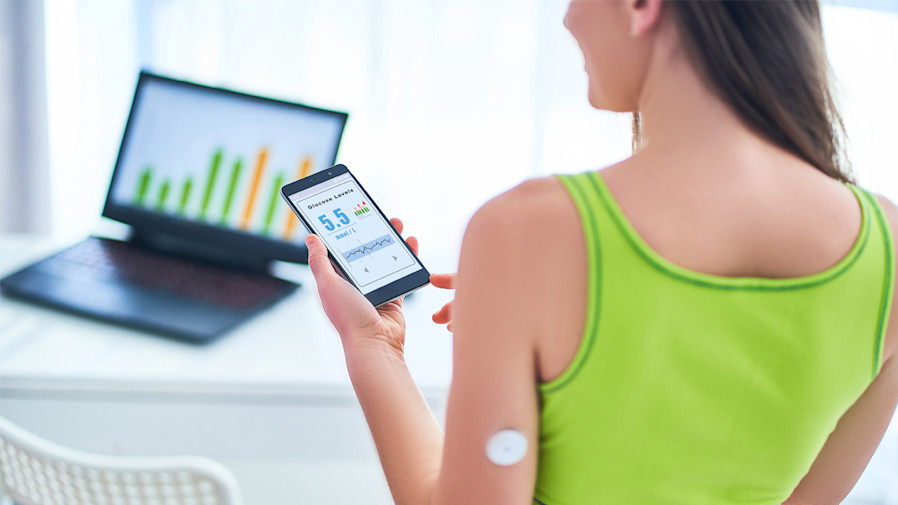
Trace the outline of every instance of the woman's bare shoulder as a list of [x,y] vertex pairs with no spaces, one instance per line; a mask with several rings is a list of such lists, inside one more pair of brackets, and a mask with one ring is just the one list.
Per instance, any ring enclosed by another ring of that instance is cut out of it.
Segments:
[[554,176],[548,176],[525,180],[517,185],[491,199],[485,204],[483,208],[497,206],[501,208],[507,207],[544,207],[559,203],[567,193],[559,178]]
[[478,263],[483,269],[489,262],[494,264],[489,270],[503,270],[526,273],[526,281],[532,284],[555,284],[560,279],[568,278],[564,274],[570,265],[585,264],[585,248],[578,210],[563,184],[555,177],[544,177],[525,181],[490,200],[477,211],[468,225],[463,242],[460,269],[466,264]]
[[559,226],[563,227],[570,217],[576,217],[576,209],[565,188],[558,178],[549,176],[527,180],[489,200],[476,212],[469,225],[469,230],[484,227],[492,231],[501,226],[502,232],[499,236],[491,232],[492,236],[514,240],[523,236],[543,235],[547,233],[553,234],[552,230]]

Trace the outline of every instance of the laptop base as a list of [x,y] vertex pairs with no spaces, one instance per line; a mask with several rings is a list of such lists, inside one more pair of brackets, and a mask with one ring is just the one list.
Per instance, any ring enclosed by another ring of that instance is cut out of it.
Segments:
[[85,241],[33,264],[0,280],[0,290],[4,295],[196,343],[211,341],[294,291],[299,285],[255,271],[236,271],[213,264],[167,254],[148,249],[141,244],[91,237]]

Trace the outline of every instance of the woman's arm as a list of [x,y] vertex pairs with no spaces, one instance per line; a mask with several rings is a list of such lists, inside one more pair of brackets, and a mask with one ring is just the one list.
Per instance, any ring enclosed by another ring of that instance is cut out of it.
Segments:
[[[327,313],[341,335],[351,380],[370,427],[391,492],[397,505],[532,503],[538,441],[538,406],[535,364],[535,319],[539,315],[538,298],[527,285],[527,271],[534,268],[531,255],[509,252],[534,239],[533,232],[543,224],[524,217],[530,212],[509,193],[489,203],[474,216],[465,235],[458,276],[456,301],[453,310],[454,350],[453,379],[448,402],[445,442],[442,433],[408,371],[403,358],[404,328],[399,301],[375,309],[356,291],[333,271],[320,240],[309,242],[310,262]],[[486,455],[486,443],[495,432],[508,428],[522,432],[529,444],[523,461],[507,467],[491,463]]]
[[[539,317],[545,315],[540,304],[540,287],[533,284],[534,271],[553,266],[537,261],[540,254],[534,252],[526,245],[538,242],[538,232],[544,225],[526,194],[518,187],[485,205],[472,219],[465,234],[458,273],[456,299],[452,308],[453,342],[453,379],[448,402],[444,456],[433,504],[532,504],[537,463],[539,415],[536,368],[536,342]],[[527,450],[522,460],[512,466],[500,466],[490,461],[486,454],[486,445],[492,435],[503,429],[513,429],[522,433],[527,441]]]
[[[884,344],[883,365],[877,377],[850,409],[844,414],[805,477],[801,481],[784,505],[823,505],[840,503],[856,484],[880,442],[898,403],[898,296],[894,296]],[[898,208],[884,197],[879,197],[879,201],[890,223],[893,236],[898,238]]]
[[[372,433],[389,486],[397,504],[427,504],[440,467],[443,434],[405,365],[403,353],[405,325],[401,309],[402,300],[392,301],[375,309],[356,289],[336,273],[328,258],[324,245],[318,237],[310,236],[305,240],[309,250],[309,265],[314,275],[324,310],[340,335],[351,380]],[[417,241],[412,236],[406,241],[417,254]],[[401,233],[404,225],[397,219],[392,219],[393,226]]]
[[443,446],[443,433],[410,374],[401,353],[391,347],[366,346],[346,349],[346,361],[353,386],[363,410],[374,440],[387,481],[397,505],[433,503],[431,498],[440,469]]

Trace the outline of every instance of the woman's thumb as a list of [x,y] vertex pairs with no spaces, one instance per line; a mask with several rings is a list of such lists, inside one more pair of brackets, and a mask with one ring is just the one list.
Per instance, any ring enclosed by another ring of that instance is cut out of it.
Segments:
[[317,279],[321,279],[329,275],[336,275],[328,258],[327,251],[322,241],[316,235],[310,234],[304,239],[308,249],[308,263],[313,274]]

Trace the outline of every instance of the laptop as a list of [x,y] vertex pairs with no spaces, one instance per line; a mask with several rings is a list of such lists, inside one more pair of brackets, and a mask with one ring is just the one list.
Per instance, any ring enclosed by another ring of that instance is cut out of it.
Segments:
[[268,274],[272,261],[306,262],[305,230],[280,199],[279,190],[284,184],[333,165],[348,116],[344,113],[177,80],[145,71],[140,74],[102,215],[131,226],[130,239],[116,240],[95,236],[0,279],[0,292],[9,296],[193,342],[207,342],[221,335],[293,292],[299,286]]

